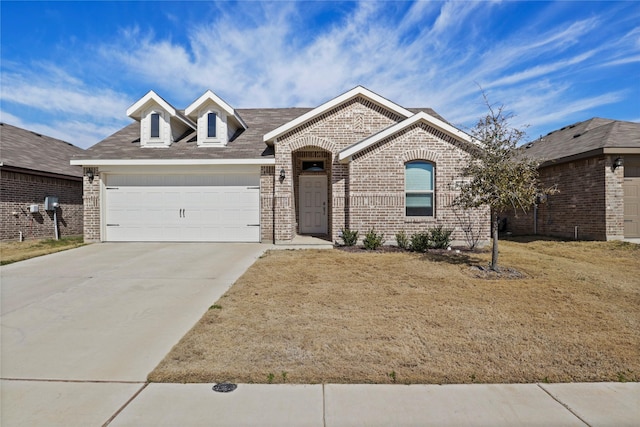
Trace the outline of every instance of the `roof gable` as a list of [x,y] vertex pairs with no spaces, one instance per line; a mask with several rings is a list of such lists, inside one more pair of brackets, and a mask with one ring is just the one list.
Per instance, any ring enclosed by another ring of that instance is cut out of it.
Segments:
[[382,131],[344,149],[338,154],[338,160],[344,163],[348,163],[355,155],[380,141],[397,133],[417,123],[422,122],[437,129],[450,136],[458,140],[469,143],[480,145],[478,141],[474,140],[467,134],[463,132],[451,125],[423,111],[421,111],[402,121],[385,129]]
[[349,91],[328,101],[293,120],[265,134],[263,138],[264,142],[270,145],[280,136],[290,131],[295,128],[304,124],[332,109],[357,97],[362,97],[403,117],[410,117],[414,113],[361,86],[357,86]]
[[175,108],[152,90],[151,90],[126,110],[127,115],[135,120],[140,121],[145,110],[146,110],[155,104],[168,113],[171,119],[176,119],[192,129],[196,128],[195,124],[181,113]]
[[247,125],[236,111],[236,110],[210,90],[207,91],[184,110],[184,115],[193,120],[197,120],[198,110],[208,104],[212,103],[224,112],[229,117],[233,118],[241,128],[247,129]]

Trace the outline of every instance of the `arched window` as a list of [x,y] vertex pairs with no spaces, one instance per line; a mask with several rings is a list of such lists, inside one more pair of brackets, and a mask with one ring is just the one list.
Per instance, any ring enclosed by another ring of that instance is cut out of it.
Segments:
[[405,198],[406,216],[433,216],[434,208],[434,164],[424,161],[413,161],[405,164]]

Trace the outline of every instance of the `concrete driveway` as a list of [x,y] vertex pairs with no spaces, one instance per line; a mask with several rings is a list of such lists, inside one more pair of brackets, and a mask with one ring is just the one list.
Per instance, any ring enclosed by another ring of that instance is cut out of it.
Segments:
[[202,315],[265,250],[268,245],[252,244],[221,244],[110,243],[91,245],[1,267],[1,355],[2,399],[0,425],[70,425],[69,420],[78,425],[101,425],[141,388],[148,374]]

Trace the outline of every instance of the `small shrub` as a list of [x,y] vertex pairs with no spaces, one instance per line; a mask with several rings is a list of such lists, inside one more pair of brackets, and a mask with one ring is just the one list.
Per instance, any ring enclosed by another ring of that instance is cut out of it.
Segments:
[[395,235],[396,239],[397,246],[400,248],[405,250],[409,249],[410,245],[410,241],[404,230],[401,231]]
[[451,242],[451,235],[453,231],[452,229],[444,229],[442,225],[429,230],[430,247],[437,249],[446,249]]
[[358,231],[353,231],[347,228],[343,228],[341,231],[342,235],[342,237],[345,246],[352,246],[356,244],[358,239]]
[[384,234],[377,234],[373,228],[368,231],[363,240],[363,244],[366,250],[375,250],[379,247],[384,243]]
[[430,243],[429,239],[430,237],[429,233],[416,233],[411,236],[411,250],[417,252],[424,252],[430,248]]

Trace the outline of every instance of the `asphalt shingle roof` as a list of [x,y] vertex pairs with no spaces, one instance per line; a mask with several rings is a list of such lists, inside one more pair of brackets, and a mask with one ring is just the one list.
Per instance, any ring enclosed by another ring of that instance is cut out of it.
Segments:
[[576,123],[562,128],[523,146],[522,151],[528,156],[544,162],[557,160],[605,148],[640,148],[640,123],[621,121],[599,118],[593,118],[586,121]]
[[[226,147],[197,147],[196,132],[192,131],[183,136],[166,148],[140,148],[140,122],[134,122],[73,158],[80,160],[110,160],[133,159],[137,160],[156,159],[250,159],[274,156],[273,148],[266,145],[262,139],[265,134],[289,122],[313,109],[314,108],[263,108],[259,109],[237,109],[236,111],[247,125],[247,129],[235,138],[230,141]],[[413,112],[424,111],[443,120],[435,111],[429,108],[409,109]]]
[[263,135],[273,129],[296,118],[312,108],[279,108],[277,109],[236,109],[237,112],[247,124],[248,128],[224,147],[197,147],[196,132],[192,131],[182,137],[166,148],[140,148],[140,122],[134,122],[88,149],[75,159],[92,159],[97,160],[118,159],[247,159],[273,156],[273,151],[263,141]]
[[0,161],[3,167],[11,167],[74,177],[82,177],[82,166],[70,166],[70,160],[73,156],[82,154],[84,150],[69,143],[61,140],[43,135],[5,123],[0,123]]

